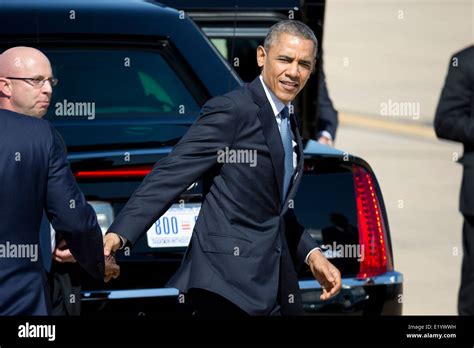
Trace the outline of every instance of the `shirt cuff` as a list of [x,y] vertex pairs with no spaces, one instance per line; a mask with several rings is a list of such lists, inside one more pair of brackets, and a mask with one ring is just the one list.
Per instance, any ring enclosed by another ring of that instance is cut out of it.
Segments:
[[322,254],[322,252],[321,248],[317,247],[315,248],[314,248],[311,250],[310,251],[307,255],[305,259],[305,262],[308,266],[309,264],[309,257],[311,254],[312,253],[317,250],[319,250]]
[[330,140],[333,141],[332,135],[327,131],[325,130],[322,131],[318,133],[318,138],[322,136],[324,136]]
[[120,244],[119,250],[125,249],[124,248],[125,246],[127,242],[128,242],[126,238],[121,236],[122,235],[118,235],[121,241],[121,246]]

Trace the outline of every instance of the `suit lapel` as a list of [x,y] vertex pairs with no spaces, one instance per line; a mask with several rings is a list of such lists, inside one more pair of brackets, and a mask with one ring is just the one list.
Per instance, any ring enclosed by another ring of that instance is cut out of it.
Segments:
[[277,123],[270,104],[268,102],[264,107],[260,109],[258,116],[260,120],[265,138],[270,154],[272,160],[274,173],[278,187],[280,202],[283,200],[282,194],[283,186],[284,160],[284,152],[280,134]]
[[257,77],[254,81],[249,84],[249,88],[252,93],[254,102],[261,108],[258,113],[258,117],[262,126],[263,133],[269,150],[273,166],[274,173],[278,187],[280,202],[283,200],[282,194],[283,186],[284,160],[284,151],[280,133],[272,108],[265,94],[259,78]]

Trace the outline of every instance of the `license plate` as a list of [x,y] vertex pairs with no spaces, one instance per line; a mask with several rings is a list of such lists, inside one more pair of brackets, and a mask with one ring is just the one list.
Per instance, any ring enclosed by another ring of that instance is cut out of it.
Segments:
[[201,207],[201,203],[191,203],[183,205],[177,204],[172,205],[170,209],[155,222],[147,232],[147,243],[150,248],[164,248],[187,247],[191,238],[193,229]]

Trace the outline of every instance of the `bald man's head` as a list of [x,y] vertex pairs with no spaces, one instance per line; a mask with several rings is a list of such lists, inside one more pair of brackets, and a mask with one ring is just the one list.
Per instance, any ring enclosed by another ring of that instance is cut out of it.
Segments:
[[28,47],[15,47],[7,50],[0,55],[0,108],[9,110],[31,116],[37,117],[41,117],[45,115],[51,99],[52,91],[52,87],[49,81],[44,82],[43,86],[37,82],[46,79],[52,78],[52,71],[50,63],[47,57],[40,51],[34,48]]

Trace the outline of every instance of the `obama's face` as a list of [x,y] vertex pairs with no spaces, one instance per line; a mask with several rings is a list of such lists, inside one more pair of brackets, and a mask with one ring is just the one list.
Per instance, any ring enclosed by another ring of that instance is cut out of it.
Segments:
[[315,49],[313,41],[301,37],[286,33],[281,33],[267,51],[262,45],[257,48],[257,60],[258,66],[262,68],[261,74],[266,85],[275,95],[279,100],[286,104],[294,100],[298,93],[303,89],[313,70],[315,65],[314,49]]

